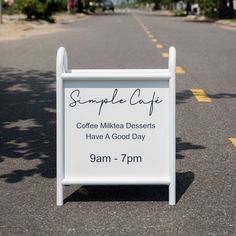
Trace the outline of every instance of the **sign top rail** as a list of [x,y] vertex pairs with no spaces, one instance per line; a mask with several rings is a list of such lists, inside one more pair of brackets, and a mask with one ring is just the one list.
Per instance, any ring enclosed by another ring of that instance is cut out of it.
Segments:
[[[143,79],[156,81],[161,80],[170,80],[173,74],[175,74],[175,64],[176,56],[176,52],[174,47],[169,48],[169,54],[168,69],[107,69],[68,69],[68,57],[65,48],[60,47],[57,54],[57,79],[76,80],[92,80],[90,81],[103,80],[105,81],[110,80],[143,80]],[[174,67],[174,72],[173,70]]]
[[168,80],[172,77],[168,69],[119,69],[109,70],[97,69],[89,70],[85,69],[87,70],[69,70],[65,73],[62,73],[61,76],[62,79],[77,80],[116,80],[114,79],[123,80],[143,80],[143,78],[147,79],[148,80]]

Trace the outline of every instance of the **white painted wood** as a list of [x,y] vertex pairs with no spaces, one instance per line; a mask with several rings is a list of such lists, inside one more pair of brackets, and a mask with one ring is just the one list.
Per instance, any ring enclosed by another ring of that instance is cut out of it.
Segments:
[[171,115],[170,123],[170,178],[171,182],[169,186],[169,204],[171,205],[175,205],[176,203],[176,169],[175,165],[176,161],[176,49],[172,46],[169,50],[169,65],[168,65],[171,76],[170,83],[169,81],[170,97],[170,117]]
[[66,50],[62,47],[60,47],[57,52],[56,69],[56,92],[57,122],[57,159],[56,157],[57,165],[57,169],[56,167],[57,175],[57,205],[59,206],[63,205],[63,189],[62,180],[64,176],[64,128],[63,108],[64,110],[63,103],[63,81],[61,78],[61,74],[67,72],[68,63],[67,60],[67,55]]
[[72,179],[63,179],[62,182],[63,185],[72,185],[76,184],[85,185],[94,185],[96,182],[96,185],[169,185],[171,180],[167,179],[147,178],[148,179],[138,178],[140,179],[135,178],[135,179],[130,178],[130,179],[125,178],[113,179],[103,178],[105,179],[97,178],[81,178],[77,179],[76,178]]
[[[169,178],[169,85],[169,81],[147,81],[145,77],[142,81],[64,81],[64,110],[65,114],[64,118],[65,140],[65,169],[64,174],[65,178],[83,178],[85,175],[88,179],[93,177],[114,179],[125,178],[129,179],[131,177],[139,179],[140,175],[144,178]],[[111,100],[116,89],[117,92],[116,101],[122,99],[127,101],[122,104],[103,104],[100,115],[99,111],[100,104],[93,103],[79,104],[71,106],[72,101],[79,99],[83,101],[89,101],[96,98],[97,102],[103,99]],[[131,105],[129,101],[132,95],[139,88],[140,88],[140,97],[137,92],[134,100],[144,99],[146,101],[150,101],[155,93],[155,100],[158,96],[160,104],[154,104],[152,112],[150,112],[151,104],[144,105],[144,104]],[[155,128],[140,129],[128,128],[133,124],[151,124]],[[95,129],[87,128],[77,128],[76,124],[85,124],[89,122],[98,128]],[[90,161],[92,154],[106,158],[99,163]],[[139,156],[133,161],[136,163],[129,164],[126,159],[123,161],[122,154],[127,154],[131,160],[134,156]],[[116,123],[117,128],[102,128],[108,125]],[[117,138],[117,134],[125,136]],[[90,138],[95,134],[98,138]]]
[[[158,184],[169,185],[169,204],[172,205],[176,204],[175,163],[176,156],[175,145],[175,80],[176,56],[175,48],[171,47],[169,51],[169,69],[111,70],[68,70],[68,62],[66,50],[60,47],[57,54],[57,205],[63,205],[63,185],[67,185],[74,184],[78,185],[127,184]],[[156,133],[149,134],[152,145],[148,147],[148,142],[142,142],[133,145],[131,141],[128,146],[119,140],[104,146],[104,142],[92,142],[88,141],[84,142],[83,131],[76,129],[76,119],[97,123],[102,122],[106,122],[108,118],[117,123],[124,123],[127,117],[129,121],[138,122],[144,120],[155,123],[155,119],[143,115],[146,111],[145,109],[141,112],[137,107],[129,114],[129,104],[117,104],[116,108],[120,109],[122,105],[122,110],[117,117],[115,107],[107,109],[109,103],[102,111],[107,118],[103,119],[94,112],[96,108],[94,105],[86,102],[86,106],[79,104],[79,110],[72,110],[69,106],[73,90],[79,88],[79,94],[75,99],[90,99],[91,94],[99,100],[104,97],[108,99],[114,89],[119,88],[118,95],[127,99],[130,95],[130,91],[140,87],[143,93],[140,93],[145,99],[154,92],[164,98],[163,106],[159,106],[154,112],[155,117],[158,117],[158,128],[155,128]],[[116,166],[103,166],[102,172],[98,166],[92,166],[85,162],[88,157],[88,151],[99,151],[108,150],[115,158],[119,154],[118,150],[124,147],[130,152],[137,149],[145,155],[151,158],[150,160],[146,159],[142,166],[124,167],[119,164]],[[122,114],[128,116],[122,120]]]
[[69,70],[69,72],[68,73],[64,73],[61,75],[62,79],[67,80],[99,80],[97,81],[106,80],[116,80],[116,79],[121,81],[124,80],[142,80],[144,79],[156,81],[159,80],[169,80],[171,76],[169,70],[167,69],[125,69],[123,70]]

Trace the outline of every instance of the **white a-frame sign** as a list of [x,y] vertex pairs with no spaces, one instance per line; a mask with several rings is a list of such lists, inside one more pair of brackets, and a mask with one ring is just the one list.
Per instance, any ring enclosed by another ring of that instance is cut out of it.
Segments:
[[176,51],[172,46],[169,51],[169,69],[95,70],[69,70],[66,50],[62,47],[58,49],[56,74],[57,78],[57,205],[63,205],[63,185],[169,185],[169,204],[173,206],[176,202],[176,194],[175,179],[176,175],[175,166],[176,155],[175,112],[175,83]]

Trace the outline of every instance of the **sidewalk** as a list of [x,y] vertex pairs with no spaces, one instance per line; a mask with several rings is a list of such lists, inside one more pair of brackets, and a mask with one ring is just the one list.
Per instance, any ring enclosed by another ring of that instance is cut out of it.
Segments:
[[216,24],[228,27],[234,28],[236,31],[236,21],[234,22],[231,20],[219,20],[215,22],[217,23]]
[[211,23],[215,23],[215,24],[227,27],[235,28],[236,30],[236,22],[234,22],[231,20],[217,20],[211,19],[205,16],[201,16],[189,15],[184,18],[184,21],[191,22],[202,22],[202,23],[206,22]]
[[44,20],[40,20],[26,21],[24,15],[3,15],[3,24],[0,24],[0,42],[2,41],[11,40],[15,40],[23,38],[26,38],[35,35],[39,35],[48,34],[64,30],[61,26],[63,24],[71,23],[81,19],[85,17],[85,14],[73,14],[75,15],[65,13],[61,13],[54,16],[55,22],[54,24],[51,24]]
[[181,16],[175,16],[173,11],[166,10],[163,10],[159,11],[153,11],[156,12],[157,16],[178,17],[180,19],[182,19],[187,22],[191,22],[208,23],[214,23],[218,25],[220,25],[226,27],[235,28],[236,30],[236,21],[228,20],[216,20],[209,18],[205,16],[199,15],[200,16],[195,15]]

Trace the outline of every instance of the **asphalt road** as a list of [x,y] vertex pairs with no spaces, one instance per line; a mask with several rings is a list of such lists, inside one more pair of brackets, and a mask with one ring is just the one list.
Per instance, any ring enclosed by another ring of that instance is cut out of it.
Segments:
[[[53,34],[0,43],[0,101],[1,105],[0,118],[1,123],[0,178],[1,183],[0,194],[1,220],[0,235],[125,235],[235,235],[236,210],[236,186],[235,182],[236,172],[236,148],[228,138],[236,138],[236,52],[235,48],[236,31],[222,28],[214,24],[185,22],[181,19],[170,17],[162,17],[148,13],[110,13],[87,18],[78,22],[64,25],[62,31]],[[167,68],[167,59],[162,56],[170,46],[175,46],[177,51],[177,65],[185,72],[177,75],[177,206],[168,206],[168,188],[164,186],[84,186],[78,190],[76,186],[66,187],[64,195],[65,203],[63,207],[56,207],[56,182],[55,159],[56,155],[55,102],[55,63],[56,51],[59,46],[65,46],[69,55],[69,68]],[[202,89],[211,102],[199,102],[190,89]],[[156,44],[161,44],[164,48],[157,48]],[[159,41],[151,40],[150,34]]]

